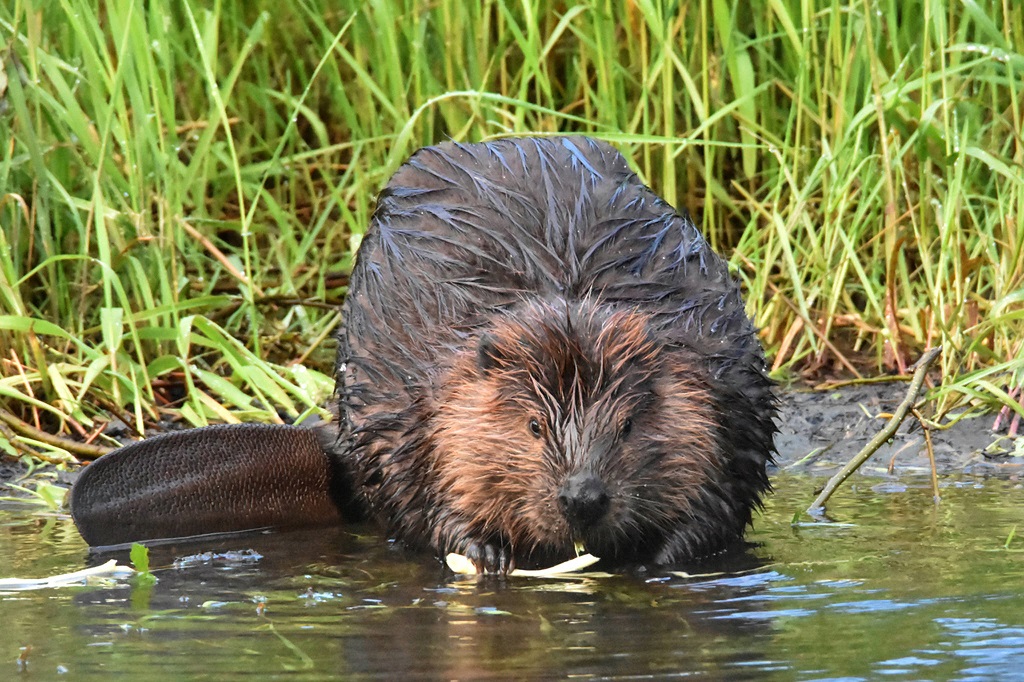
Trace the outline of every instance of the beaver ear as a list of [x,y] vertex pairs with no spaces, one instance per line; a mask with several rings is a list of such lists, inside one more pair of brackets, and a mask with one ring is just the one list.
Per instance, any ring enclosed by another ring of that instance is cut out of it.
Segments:
[[485,333],[479,338],[477,353],[477,363],[480,369],[487,372],[493,369],[503,361],[503,355],[497,346],[495,338],[490,333]]

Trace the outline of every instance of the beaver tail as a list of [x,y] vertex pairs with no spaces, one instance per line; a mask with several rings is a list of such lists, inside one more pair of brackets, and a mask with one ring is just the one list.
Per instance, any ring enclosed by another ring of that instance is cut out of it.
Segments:
[[117,545],[136,541],[248,530],[265,527],[330,525],[341,521],[343,513],[336,502],[346,498],[346,483],[334,460],[326,453],[317,430],[283,425],[242,424],[214,426],[172,433],[125,446],[106,455],[84,469],[72,489],[69,497],[72,516],[84,539],[92,546]]

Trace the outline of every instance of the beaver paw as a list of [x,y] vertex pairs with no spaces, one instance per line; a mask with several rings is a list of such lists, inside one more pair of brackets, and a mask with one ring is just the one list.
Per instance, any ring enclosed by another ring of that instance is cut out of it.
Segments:
[[483,543],[471,542],[466,547],[463,553],[475,566],[478,574],[489,575],[506,576],[513,569],[514,564],[511,552],[511,548],[490,543]]

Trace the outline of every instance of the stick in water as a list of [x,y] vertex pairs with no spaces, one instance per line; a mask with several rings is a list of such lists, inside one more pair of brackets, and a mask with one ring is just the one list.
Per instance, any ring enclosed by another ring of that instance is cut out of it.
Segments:
[[101,577],[110,579],[129,576],[134,574],[135,570],[127,566],[118,565],[116,560],[111,560],[101,565],[65,574],[42,578],[14,578],[0,579],[0,591],[30,590],[82,584],[89,578]]
[[918,361],[906,395],[885,426],[855,457],[830,479],[822,491],[806,512],[813,516],[820,516],[826,502],[845,480],[851,475],[887,441],[893,436],[907,415],[914,406],[929,368],[941,352],[942,347],[938,346],[927,351]]
[[[586,554],[545,569],[534,570],[520,569],[515,569],[508,575],[516,577],[548,577],[581,571],[599,561],[599,559],[590,554]],[[455,574],[472,575],[477,573],[475,564],[463,555],[455,553],[451,553],[446,556],[446,563]]]

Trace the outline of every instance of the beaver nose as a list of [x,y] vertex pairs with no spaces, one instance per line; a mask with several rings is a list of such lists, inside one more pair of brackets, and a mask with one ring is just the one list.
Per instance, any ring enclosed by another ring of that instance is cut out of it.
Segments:
[[560,489],[558,496],[558,502],[564,515],[571,525],[579,529],[586,529],[601,519],[608,510],[610,503],[610,498],[605,484],[595,475],[588,473],[582,473],[569,477]]

